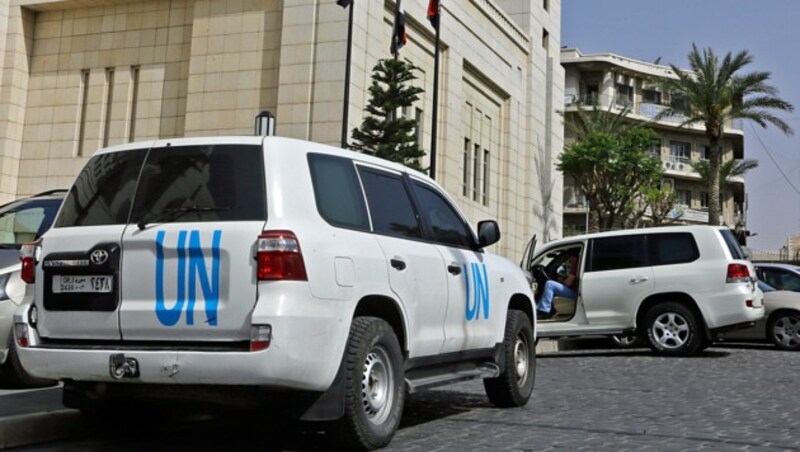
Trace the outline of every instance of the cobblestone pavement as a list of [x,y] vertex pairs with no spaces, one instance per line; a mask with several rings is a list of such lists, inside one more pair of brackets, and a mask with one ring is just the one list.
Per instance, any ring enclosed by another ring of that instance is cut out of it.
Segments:
[[[652,355],[648,350],[582,350],[543,355],[538,358],[534,396],[526,407],[518,409],[496,409],[486,400],[481,381],[470,381],[412,395],[407,400],[402,426],[388,449],[393,451],[484,450],[532,451],[547,450],[751,450],[800,450],[800,353],[782,352],[765,345],[732,345],[713,347],[700,356],[691,358],[663,358]],[[224,420],[133,428],[40,447],[35,450],[180,450],[243,450],[262,449],[323,450],[330,447],[321,434],[306,426],[298,429],[272,428],[263,421]]]

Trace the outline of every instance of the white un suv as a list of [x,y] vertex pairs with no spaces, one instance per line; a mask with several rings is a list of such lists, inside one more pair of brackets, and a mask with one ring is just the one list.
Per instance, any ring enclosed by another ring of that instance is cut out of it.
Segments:
[[[732,232],[726,227],[698,226],[674,226],[668,227],[608,232],[567,238],[549,243],[533,254],[534,240],[530,244],[522,263],[535,279],[537,301],[541,300],[548,280],[557,280],[574,273],[578,280],[576,298],[554,297],[554,311],[543,313],[537,332],[538,337],[554,337],[604,335],[646,339],[653,351],[666,355],[690,355],[708,347],[720,332],[751,326],[764,315],[761,291],[757,288],[754,267],[746,259]],[[576,268],[566,268],[577,253]]]
[[533,296],[523,272],[514,263],[484,251],[500,237],[495,221],[480,222],[475,235],[445,192],[427,176],[381,159],[309,142],[273,137],[223,137],[167,140],[102,149],[86,164],[70,191],[52,229],[43,238],[40,250],[26,254],[27,278],[36,280],[35,304],[15,315],[15,332],[21,363],[34,376],[64,381],[64,403],[88,413],[119,412],[117,401],[129,397],[146,398],[185,397],[218,400],[222,389],[230,403],[265,403],[272,408],[281,395],[291,394],[289,410],[306,420],[338,420],[337,430],[350,446],[372,448],[387,445],[399,424],[406,392],[471,377],[483,378],[488,398],[499,407],[525,405],[533,388],[535,365]]

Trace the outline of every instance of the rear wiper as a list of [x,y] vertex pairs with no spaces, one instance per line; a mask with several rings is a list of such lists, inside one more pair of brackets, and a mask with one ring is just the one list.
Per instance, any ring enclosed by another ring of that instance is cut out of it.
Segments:
[[190,206],[187,207],[171,208],[163,210],[152,218],[148,219],[143,219],[137,223],[138,230],[143,230],[149,223],[164,222],[171,222],[189,213],[218,212],[228,210],[225,208]]

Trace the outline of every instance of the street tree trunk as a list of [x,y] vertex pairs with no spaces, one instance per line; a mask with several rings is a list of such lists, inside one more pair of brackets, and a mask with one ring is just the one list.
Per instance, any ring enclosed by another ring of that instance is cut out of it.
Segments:
[[719,141],[719,138],[715,136],[710,136],[710,147],[711,151],[709,157],[709,214],[708,223],[711,225],[720,225],[721,206],[719,197],[720,191],[720,171],[722,156],[722,152]]

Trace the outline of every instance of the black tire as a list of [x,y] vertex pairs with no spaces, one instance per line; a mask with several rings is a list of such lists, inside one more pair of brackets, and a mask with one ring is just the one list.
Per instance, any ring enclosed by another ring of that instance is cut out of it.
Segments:
[[368,450],[383,447],[389,444],[399,425],[404,405],[405,391],[403,361],[401,349],[395,333],[389,324],[383,320],[375,317],[358,317],[353,320],[343,363],[345,367],[345,412],[343,417],[335,426],[337,439],[350,449]]
[[489,399],[496,407],[517,407],[524,406],[528,401],[532,393],[535,379],[536,357],[532,328],[530,320],[526,314],[518,310],[509,309],[507,317],[503,346],[504,371],[498,377],[484,379],[484,388]]
[[778,348],[784,350],[800,350],[800,312],[795,311],[783,310],[771,315],[767,324],[767,335],[769,340]]
[[16,349],[16,342],[12,336],[9,348],[8,355],[5,364],[0,369],[0,374],[4,383],[10,387],[15,388],[30,388],[52,386],[56,384],[56,381],[37,378],[28,374],[22,366],[19,360]]
[[667,356],[688,356],[697,353],[700,349],[704,342],[705,331],[695,315],[691,310],[682,304],[674,302],[663,302],[651,307],[644,317],[644,324],[651,349],[657,353]]

